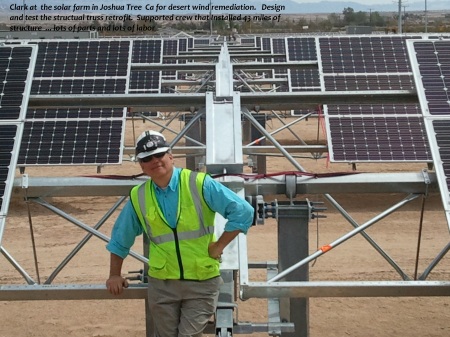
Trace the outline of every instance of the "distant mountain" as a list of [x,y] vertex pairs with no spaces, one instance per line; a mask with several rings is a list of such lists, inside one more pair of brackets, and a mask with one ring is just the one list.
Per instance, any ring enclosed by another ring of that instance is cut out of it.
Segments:
[[[214,14],[223,13],[238,13],[297,14],[320,13],[341,13],[346,8],[351,7],[357,12],[361,11],[368,12],[370,7],[371,12],[396,12],[399,6],[395,2],[378,5],[373,5],[365,3],[341,1],[337,2],[333,1],[325,1],[310,3],[300,3],[294,0],[286,0],[282,1],[270,0],[250,0],[230,2],[229,0],[212,0],[212,5],[228,5],[235,3],[239,5],[254,6],[256,10],[245,10],[241,9],[222,11],[213,11]],[[165,4],[167,9],[171,3],[176,6],[182,6],[191,5],[190,10],[181,10],[175,11],[170,9],[155,11],[143,10],[139,11],[133,10],[127,10],[126,3],[115,0],[104,0],[96,4],[99,6],[105,6],[113,9],[97,10],[92,9],[92,2],[79,2],[88,7],[86,12],[104,12],[125,13],[146,15],[180,13],[189,13],[193,14],[202,13],[208,13],[210,10],[197,10],[193,9],[193,5],[201,5],[208,6],[211,0],[198,0],[194,1],[178,0],[174,0],[160,1],[161,4]],[[450,11],[450,5],[449,0],[427,0],[427,6],[429,11],[442,10],[446,10]],[[13,0],[0,0],[0,10],[4,14],[15,12],[19,15],[20,11],[12,11],[10,6],[15,4],[21,6],[23,1]],[[43,5],[55,6],[62,5],[65,1],[59,0],[47,0],[44,2],[33,0],[24,0],[27,6],[37,5],[38,10]],[[407,11],[424,11],[424,0],[409,2],[406,5]],[[156,1],[152,3],[147,0],[131,0],[127,3],[134,5],[142,5],[151,4],[156,5]],[[277,12],[274,5],[285,6],[285,10]],[[273,10],[267,10],[267,6],[273,6]],[[66,2],[72,6],[77,2]],[[266,9],[262,10],[264,4]],[[123,10],[120,6],[125,6]]]

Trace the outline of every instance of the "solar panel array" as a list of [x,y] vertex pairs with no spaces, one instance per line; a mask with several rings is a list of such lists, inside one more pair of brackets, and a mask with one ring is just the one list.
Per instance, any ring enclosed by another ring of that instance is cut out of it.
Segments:
[[130,49],[130,41],[124,40],[78,41],[70,41],[38,42],[38,54],[31,94],[36,95],[63,94],[96,94],[125,93],[128,74],[128,64]]
[[0,137],[0,245],[2,237],[5,219],[8,209],[10,196],[16,168],[18,150],[20,145],[26,108],[28,102],[32,73],[34,68],[36,55],[36,48],[31,46],[11,46],[0,46]]
[[[31,91],[31,95],[66,95],[91,94],[159,93],[165,90],[161,85],[162,74],[174,80],[177,73],[143,69],[139,65],[170,63],[177,61],[163,59],[166,55],[177,56],[180,50],[187,50],[189,46],[194,44],[195,39],[182,38],[169,40],[153,39],[52,40],[36,42],[31,40],[23,42],[38,45],[38,51]],[[18,161],[19,166],[42,165],[94,165],[119,164],[122,160],[126,108],[108,108],[98,109],[72,108],[70,109],[28,109]],[[200,39],[199,44],[206,43]]]
[[[329,138],[330,159],[334,161],[353,162],[391,162],[428,161],[432,160],[422,116],[416,104],[397,104],[392,106],[380,105],[367,105],[331,106],[324,109],[327,120],[327,131]],[[323,87],[325,91],[371,91],[416,90],[406,46],[407,37],[399,36],[352,36],[348,37],[319,37],[321,77]]]
[[319,71],[317,64],[316,39],[312,37],[286,37],[287,55],[287,61],[290,63],[294,63],[306,61],[310,61],[315,63],[315,68],[308,68],[292,67],[289,71],[289,89],[291,92],[302,91],[321,91],[321,85]]
[[413,66],[414,75],[421,107],[424,114],[426,127],[429,141],[431,145],[432,155],[443,202],[444,208],[446,210],[447,220],[450,228],[450,40],[429,40],[427,41],[409,41],[408,46]]
[[[442,175],[449,189],[449,139],[447,130],[449,126],[448,65],[448,41],[416,40],[412,48],[415,54],[413,66],[408,56],[407,41],[418,38],[394,35],[384,36],[293,37],[243,37],[241,43],[271,53],[266,56],[259,56],[255,60],[270,63],[287,63],[286,69],[275,67],[270,74],[273,79],[287,79],[271,86],[273,91],[384,91],[401,90],[414,91],[419,84],[424,94],[420,104],[330,105],[324,107],[331,160],[347,162],[408,161],[442,162]],[[184,56],[194,48],[207,47],[211,53],[211,38],[182,38],[71,40],[28,41],[28,45],[37,44],[37,56],[31,88],[31,95],[59,95],[149,93],[153,94],[175,92],[176,86],[162,86],[164,80],[176,81],[184,78],[185,73],[169,70],[158,70],[154,65],[183,63],[187,60],[176,59],[182,52]],[[30,64],[16,62],[15,74],[20,81],[14,82],[9,79],[4,82],[0,108],[0,121],[25,120],[18,162],[21,166],[34,165],[86,164],[98,165],[120,163],[122,156],[125,109],[104,108],[100,109],[75,108],[67,109],[30,109],[23,117],[23,103],[16,93],[21,91],[21,82],[26,75]],[[24,47],[11,50],[17,53],[12,59],[20,59],[20,52],[29,57]],[[431,148],[428,141],[431,130],[435,136]],[[428,120],[423,120],[422,109],[428,114]],[[12,130],[23,129],[13,123]],[[1,66],[9,62],[3,57]],[[433,154],[434,147],[440,150]]]
[[130,79],[128,91],[130,93],[160,93],[161,85],[161,71],[157,70],[145,70],[133,68],[133,65],[144,64],[161,64],[163,56],[163,39],[144,39],[142,40],[136,40],[132,42],[132,49],[131,53],[132,65],[130,73]]
[[[22,166],[39,165],[66,165],[70,164],[91,165],[119,164],[122,160],[123,131],[125,124],[125,109],[89,109],[73,108],[65,109],[28,110],[20,150],[18,164]],[[102,40],[63,40],[38,42],[38,51],[31,93],[33,95],[63,95],[67,96],[81,94],[124,94],[128,92],[131,57],[131,40],[121,39],[106,39]],[[146,51],[142,46],[139,57]]]

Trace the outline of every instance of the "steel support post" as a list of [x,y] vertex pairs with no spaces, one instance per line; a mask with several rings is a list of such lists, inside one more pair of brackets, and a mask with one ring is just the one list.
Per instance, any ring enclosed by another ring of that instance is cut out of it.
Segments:
[[221,275],[224,282],[221,287],[219,297],[218,303],[216,311],[215,328],[215,332],[216,336],[230,336],[233,334],[234,318],[234,310],[236,306],[234,293],[235,291],[235,285],[233,271],[231,270],[222,270]]
[[[309,252],[308,235],[308,223],[310,219],[311,208],[308,202],[303,201],[297,202],[288,202],[284,204],[279,201],[278,208],[278,267],[280,272],[292,266],[298,261],[303,259],[308,256]],[[295,332],[282,332],[280,336],[287,337],[309,337],[309,298],[284,298],[280,300],[280,311],[281,321],[293,322],[295,326]],[[284,281],[309,281],[309,266],[306,264],[285,277]]]
[[[256,145],[265,145],[266,143],[265,138],[261,139],[264,135],[254,126],[253,126],[249,120],[244,120],[244,126],[249,129],[245,131],[249,133],[250,142],[255,142],[256,140]],[[253,173],[263,174],[267,173],[266,156],[262,155],[252,156],[252,157],[256,157],[256,163],[253,164],[257,167],[253,167]],[[256,121],[264,128],[265,128],[267,118],[266,114],[252,114]]]
[[[194,123],[186,134],[186,141],[185,146],[195,146],[198,144],[189,138],[191,138],[204,144],[206,143],[206,133],[205,116],[203,116]],[[205,163],[205,160],[198,156],[186,156],[186,168],[195,171],[199,171],[201,162]],[[187,125],[191,121],[194,115],[190,114],[185,114],[180,117]]]

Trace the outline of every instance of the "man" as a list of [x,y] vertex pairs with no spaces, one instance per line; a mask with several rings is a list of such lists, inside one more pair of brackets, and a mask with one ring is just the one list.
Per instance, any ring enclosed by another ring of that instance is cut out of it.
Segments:
[[[146,131],[138,137],[136,147],[136,156],[143,172],[151,178],[147,182],[132,188],[130,195],[130,199],[121,212],[115,223],[107,249],[111,252],[110,275],[106,283],[109,293],[119,295],[129,284],[121,275],[122,264],[137,236],[143,234],[149,237],[148,300],[156,337],[201,336],[211,315],[215,312],[220,286],[223,282],[220,276],[219,264],[223,250],[239,233],[246,233],[253,221],[253,208],[243,199],[221,184],[215,181],[208,175],[174,167],[173,160],[169,145],[163,135],[154,131]],[[214,219],[216,211],[227,220],[224,232],[217,241],[214,234]]]

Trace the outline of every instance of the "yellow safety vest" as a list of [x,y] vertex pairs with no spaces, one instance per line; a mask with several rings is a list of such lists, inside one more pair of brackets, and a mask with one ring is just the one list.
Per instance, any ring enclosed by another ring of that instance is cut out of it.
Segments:
[[177,225],[174,230],[169,226],[157,202],[154,184],[149,180],[142,184],[134,187],[130,193],[131,201],[145,233],[149,239],[149,276],[159,279],[206,280],[220,275],[219,262],[208,255],[208,244],[215,241],[214,228],[215,212],[211,210],[204,200],[203,191],[203,184],[206,174],[183,169],[180,171],[179,198],[177,214]]

